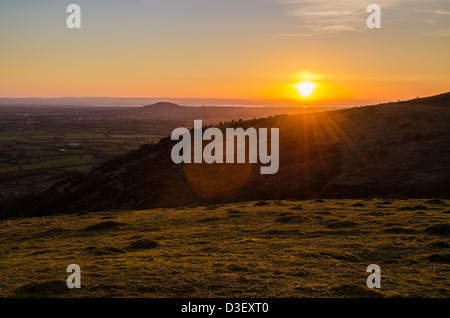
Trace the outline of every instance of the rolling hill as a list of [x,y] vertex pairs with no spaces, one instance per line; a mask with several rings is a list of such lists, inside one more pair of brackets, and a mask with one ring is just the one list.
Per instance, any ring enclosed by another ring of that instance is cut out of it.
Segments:
[[176,165],[171,161],[170,153],[174,142],[168,137],[155,144],[146,144],[136,151],[116,158],[101,165],[86,174],[60,182],[47,191],[6,203],[2,205],[0,218],[34,216],[85,211],[126,210],[184,206],[199,204],[239,202],[265,199],[367,198],[376,197],[411,198],[450,197],[450,151],[448,147],[450,140],[450,93],[408,101],[317,113],[294,115],[284,115],[224,124],[221,129],[231,127],[280,128],[280,169],[276,175],[259,175],[259,165],[196,164]]

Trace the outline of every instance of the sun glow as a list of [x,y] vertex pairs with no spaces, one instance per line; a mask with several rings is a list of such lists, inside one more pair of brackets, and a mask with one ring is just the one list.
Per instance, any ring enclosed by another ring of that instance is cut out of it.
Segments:
[[314,92],[318,85],[318,84],[308,81],[304,81],[302,82],[295,85],[295,86],[299,95],[304,98],[307,98],[311,96]]

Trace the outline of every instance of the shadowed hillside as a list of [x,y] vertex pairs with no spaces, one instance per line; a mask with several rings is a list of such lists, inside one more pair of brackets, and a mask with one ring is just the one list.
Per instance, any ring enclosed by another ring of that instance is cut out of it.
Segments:
[[286,115],[222,125],[221,130],[230,127],[280,128],[280,169],[276,175],[259,175],[259,165],[240,164],[236,165],[176,165],[172,163],[170,154],[173,143],[168,136],[156,144],[146,144],[136,151],[107,162],[85,175],[67,180],[40,194],[28,196],[3,205],[1,212],[3,218],[10,216],[29,216],[86,211],[99,211],[111,209],[139,209],[182,206],[193,204],[222,203],[266,199],[289,199],[394,197],[401,198],[450,197],[450,152],[447,148],[450,141],[450,93],[404,102],[301,115]]
[[190,127],[194,120],[201,118],[204,125],[220,125],[221,123],[280,115],[290,115],[335,110],[340,108],[331,106],[323,107],[197,107],[182,106],[165,102],[142,107],[74,106],[50,106],[0,105],[0,203],[24,195],[37,193],[48,189],[54,184],[71,176],[86,172],[99,165],[120,155],[135,151],[145,143],[154,143],[171,134],[176,127]]

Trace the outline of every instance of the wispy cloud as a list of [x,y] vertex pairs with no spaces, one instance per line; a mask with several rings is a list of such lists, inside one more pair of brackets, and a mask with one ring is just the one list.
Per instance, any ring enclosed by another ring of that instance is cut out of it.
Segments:
[[[299,32],[283,35],[314,35],[324,33],[331,33],[347,31],[358,32],[364,30],[366,26],[366,20],[368,16],[366,9],[369,4],[376,3],[382,8],[383,15],[383,23],[388,25],[391,21],[394,25],[411,24],[423,21],[436,21],[440,20],[440,28],[444,24],[449,25],[450,4],[450,0],[430,0],[426,1],[412,0],[368,0],[364,1],[358,0],[275,0],[283,5],[286,13],[299,19]],[[445,18],[446,22],[442,22]]]
[[416,10],[416,12],[427,13],[433,14],[436,15],[450,15],[450,11],[447,11],[440,9],[436,10]]
[[[327,0],[277,0],[286,7],[286,13],[299,19],[301,31],[305,31],[311,34],[347,31],[359,31],[361,26],[365,26],[365,21],[367,16],[366,9],[369,3],[359,0],[343,0],[339,1]],[[384,6],[400,0],[382,0]]]

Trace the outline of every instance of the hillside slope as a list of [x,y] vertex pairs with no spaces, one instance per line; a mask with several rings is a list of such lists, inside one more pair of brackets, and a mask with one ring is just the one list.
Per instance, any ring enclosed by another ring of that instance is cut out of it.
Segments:
[[404,102],[362,107],[328,112],[265,118],[224,125],[222,129],[232,126],[280,129],[280,169],[276,175],[259,175],[259,165],[242,164],[238,165],[176,165],[172,163],[170,154],[173,143],[168,136],[156,144],[145,145],[136,151],[107,162],[85,175],[67,180],[40,194],[21,198],[1,206],[1,217],[42,215],[86,211],[101,211],[111,209],[142,209],[160,207],[172,207],[208,203],[222,203],[266,199],[287,199],[392,197],[433,197],[450,198],[450,192],[450,126],[450,93]]

